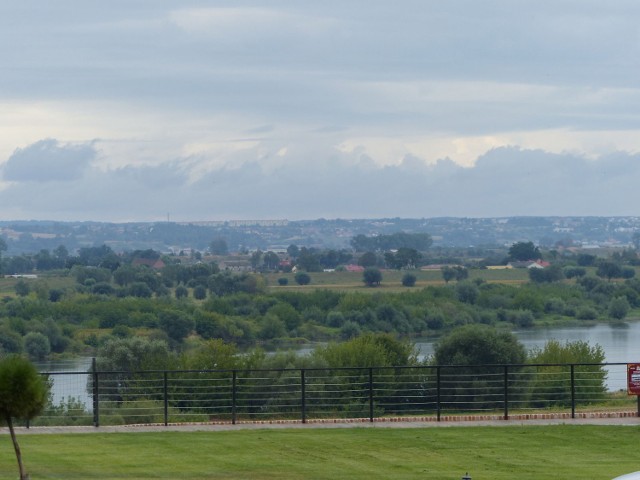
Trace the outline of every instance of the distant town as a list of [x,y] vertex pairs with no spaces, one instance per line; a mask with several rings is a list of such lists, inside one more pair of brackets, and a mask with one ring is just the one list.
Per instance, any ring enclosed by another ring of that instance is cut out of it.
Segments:
[[115,253],[145,249],[176,254],[208,250],[212,239],[223,238],[231,251],[284,251],[291,244],[309,247],[338,249],[349,248],[351,239],[358,235],[374,236],[397,232],[416,233],[427,233],[433,238],[433,248],[505,247],[519,241],[529,241],[546,248],[620,248],[634,246],[634,232],[640,232],[640,217],[516,217],[494,218],[442,218],[323,219],[289,221],[284,219],[175,222],[105,223],[101,222],[13,221],[0,221],[0,235],[7,243],[7,255],[35,253],[43,249],[53,249],[63,244],[70,252],[86,246],[108,245]]

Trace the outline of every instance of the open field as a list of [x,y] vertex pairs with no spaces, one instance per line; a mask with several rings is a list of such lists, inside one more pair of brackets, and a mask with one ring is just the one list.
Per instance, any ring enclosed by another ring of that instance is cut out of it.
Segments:
[[[445,284],[440,270],[413,270],[409,271],[389,270],[381,270],[383,278],[380,286],[374,288],[366,287],[363,282],[363,274],[358,272],[324,272],[310,273],[311,283],[305,286],[300,286],[295,283],[295,274],[291,273],[285,274],[281,273],[267,274],[266,278],[272,291],[297,290],[332,289],[342,291],[352,291],[356,290],[365,291],[404,291],[434,285],[441,285]],[[472,269],[469,273],[469,280],[479,278],[487,282],[494,282],[508,284],[519,284],[530,281],[527,269],[490,270]],[[402,277],[407,273],[415,275],[417,280],[415,286],[410,288],[401,286]],[[288,285],[284,286],[278,285],[278,278],[288,278]]]
[[15,284],[22,280],[26,282],[33,287],[39,284],[46,286],[46,289],[57,289],[72,288],[75,284],[75,280],[71,277],[66,275],[64,276],[53,274],[44,274],[46,275],[41,275],[36,279],[27,279],[5,278],[0,275],[0,296],[15,296]]
[[[268,479],[408,479],[459,480],[467,471],[474,480],[539,480],[580,478],[595,480],[607,480],[623,473],[640,470],[640,455],[637,449],[640,432],[639,426],[556,425],[552,426],[467,427],[396,429],[385,428],[253,430],[214,432],[108,433],[82,434],[24,435],[19,438],[27,468],[33,479]],[[18,476],[9,436],[4,434],[0,439],[0,479],[12,479]]]

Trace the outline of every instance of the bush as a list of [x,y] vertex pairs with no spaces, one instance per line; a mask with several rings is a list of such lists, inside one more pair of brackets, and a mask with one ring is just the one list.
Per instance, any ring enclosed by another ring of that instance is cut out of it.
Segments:
[[381,271],[377,268],[373,267],[369,267],[364,270],[363,275],[363,281],[366,285],[370,287],[380,285],[382,279],[382,275]]
[[206,299],[207,295],[207,288],[201,285],[199,285],[194,288],[193,293],[194,298],[198,300],[202,300]]
[[577,318],[581,320],[593,320],[597,319],[598,315],[597,311],[592,307],[585,306],[577,310],[576,317]]
[[629,303],[625,297],[619,297],[611,300],[608,309],[608,314],[612,319],[620,320],[624,319],[627,315],[629,311],[630,307]]
[[183,286],[178,286],[175,290],[175,296],[177,299],[184,298],[188,297],[189,293],[187,288]]
[[406,287],[411,287],[415,286],[417,279],[417,278],[414,274],[410,273],[406,273],[402,278],[402,285]]
[[356,323],[352,321],[348,320],[342,326],[340,330],[340,337],[345,340],[348,340],[360,336],[361,332],[361,327]]
[[[544,392],[544,396],[531,404],[535,407],[561,405],[568,405],[571,399],[570,384],[566,379],[568,372],[568,367],[562,364],[581,363],[602,364],[605,360],[604,350],[598,345],[592,347],[588,343],[583,341],[567,342],[563,344],[556,340],[549,340],[543,349],[532,350],[530,357],[530,363],[537,364],[561,364],[560,366],[546,367],[537,374],[531,385],[531,392],[539,392]],[[575,394],[583,402],[591,403],[601,400],[606,393],[606,372],[601,365],[588,365],[577,367],[580,371],[575,374]]]
[[295,280],[298,285],[307,285],[311,282],[311,278],[310,275],[305,272],[297,272],[295,276]]
[[278,278],[278,283],[280,286],[284,286],[288,285],[288,278],[284,277]]
[[48,337],[38,332],[29,332],[24,338],[24,344],[25,350],[31,359],[36,360],[43,360],[51,353],[51,345]]

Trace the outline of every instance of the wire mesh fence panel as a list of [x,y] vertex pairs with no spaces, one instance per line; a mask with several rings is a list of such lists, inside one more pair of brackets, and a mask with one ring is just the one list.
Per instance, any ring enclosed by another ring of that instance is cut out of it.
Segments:
[[43,372],[42,376],[46,378],[50,388],[48,404],[43,413],[32,422],[33,425],[91,425],[93,421],[93,402],[89,389],[88,374],[84,372]]
[[238,418],[261,420],[279,418],[300,418],[301,414],[302,399],[301,374],[299,370],[264,370],[262,371],[244,372],[238,375],[236,389],[236,409]]
[[436,377],[433,369],[422,367],[418,368],[397,368],[375,369],[373,381],[374,401],[376,407],[383,415],[420,415],[433,414],[437,413]]
[[506,416],[520,412],[573,412],[577,409],[610,410],[616,408],[629,410],[636,408],[637,398],[629,396],[625,390],[610,391],[607,384],[614,376],[616,382],[626,379],[626,364],[545,364],[539,365],[443,366],[286,369],[230,371],[62,372],[43,372],[51,384],[56,384],[57,391],[81,391],[84,396],[82,400],[70,395],[56,404],[52,399],[44,412],[32,425],[68,425],[194,422],[252,420],[334,418],[378,418],[383,416],[430,415],[480,413],[492,412]]
[[607,391],[621,393],[626,394],[627,390],[626,388],[627,382],[627,364],[609,364],[606,369],[607,373],[606,381]]
[[505,390],[503,369],[486,367],[470,368],[459,368],[443,367],[439,381],[440,397],[440,410],[450,413],[461,412],[483,412],[502,409],[504,406]]
[[169,422],[188,421],[227,421],[232,419],[233,410],[232,406],[233,392],[232,374],[228,372],[171,372],[166,379],[166,401],[167,417]]
[[322,371],[307,371],[307,407],[308,415],[317,417],[352,418],[366,418],[370,416],[370,370],[365,368],[357,368],[353,369],[338,369]]
[[[98,392],[98,397],[100,423],[105,425],[114,424],[159,423],[164,422],[164,380],[162,372],[104,372],[92,377],[91,385],[93,390]],[[97,385],[93,385],[97,378]]]

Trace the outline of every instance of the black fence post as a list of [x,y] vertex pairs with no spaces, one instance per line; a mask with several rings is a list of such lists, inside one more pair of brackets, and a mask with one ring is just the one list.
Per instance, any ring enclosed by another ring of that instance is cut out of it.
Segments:
[[301,369],[301,374],[300,378],[301,386],[301,417],[302,423],[306,423],[306,390],[305,373],[305,369]]
[[237,409],[236,405],[237,401],[237,371],[233,369],[232,376],[232,424],[236,425],[237,417]]
[[437,419],[438,423],[441,419],[441,367],[437,365],[436,370],[436,401]]
[[163,377],[163,387],[164,409],[164,425],[168,427],[168,402],[169,404],[168,397],[168,372],[164,370]]
[[374,422],[374,397],[373,392],[374,394],[373,383],[373,368],[369,367],[369,383],[368,387],[369,391],[368,393],[369,401],[369,418],[370,422]]
[[575,380],[575,365],[571,363],[570,368],[570,376],[571,398],[571,419],[575,418],[576,403]]
[[92,360],[93,386],[92,390],[93,402],[93,421],[94,427],[99,427],[99,377],[96,362],[95,356]]
[[509,398],[508,375],[508,365],[504,365],[504,370],[504,420],[509,420],[509,408],[508,406],[509,402]]

